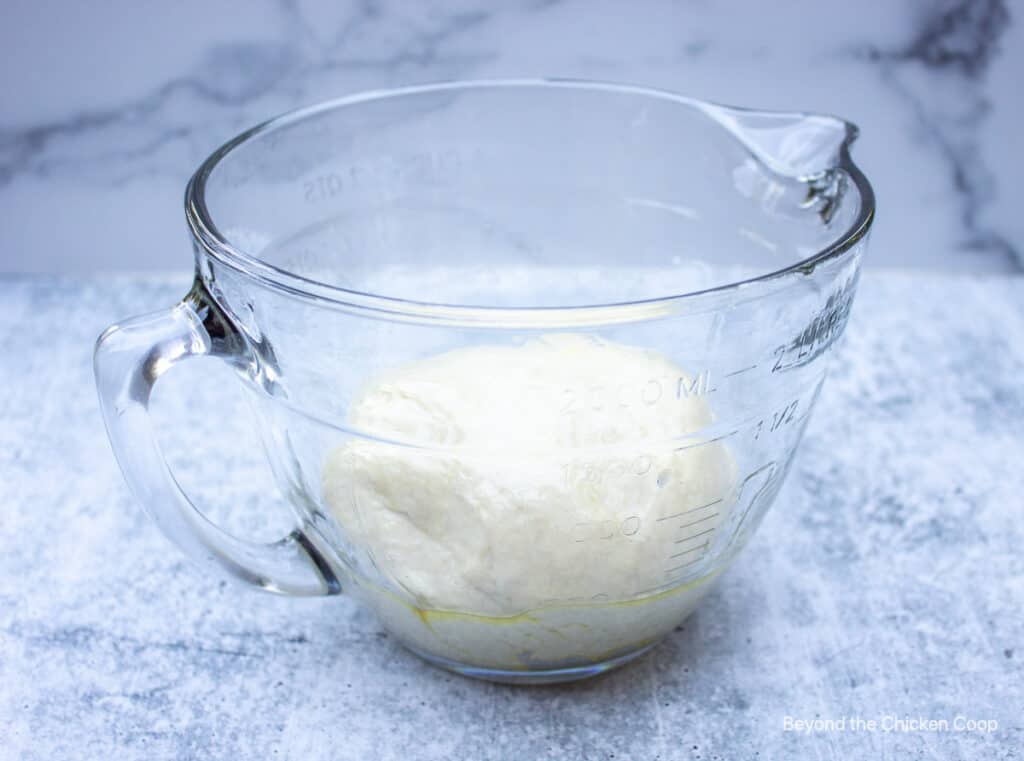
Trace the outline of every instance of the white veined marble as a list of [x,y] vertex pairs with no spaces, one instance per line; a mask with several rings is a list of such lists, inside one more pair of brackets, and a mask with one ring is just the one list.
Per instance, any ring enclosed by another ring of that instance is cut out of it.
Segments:
[[369,88],[455,78],[552,75],[624,81],[668,88],[699,97],[758,107],[833,112],[862,125],[856,156],[875,184],[880,204],[870,264],[990,271],[1018,271],[1024,258],[1024,226],[1012,184],[1024,173],[1016,120],[1024,116],[1022,7],[998,0],[781,3],[717,2],[618,2],[611,0],[408,2],[398,0],[214,3],[191,0],[155,5],[118,0],[104,3],[8,0],[0,12],[0,210],[0,271],[93,271],[185,268],[190,260],[181,208],[182,188],[195,165],[217,145],[248,125],[293,107]]

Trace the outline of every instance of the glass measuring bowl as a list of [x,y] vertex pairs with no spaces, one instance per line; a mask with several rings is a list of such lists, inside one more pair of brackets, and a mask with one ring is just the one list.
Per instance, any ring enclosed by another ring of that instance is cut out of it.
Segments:
[[[506,681],[558,681],[593,675],[639,656],[687,616],[746,542],[778,492],[823,382],[829,355],[847,320],[875,206],[869,183],[848,157],[855,127],[829,116],[740,110],[637,87],[562,81],[453,82],[350,97],[285,115],[240,135],[204,161],[186,189],[186,214],[195,247],[196,277],[191,291],[172,309],[112,326],[98,340],[94,368],[107,430],[127,481],[164,532],[204,567],[269,591],[303,595],[358,594],[402,642],[429,661],[465,674]],[[298,524],[288,537],[267,546],[232,537],[208,521],[177,486],[159,449],[147,410],[153,384],[175,363],[207,354],[229,361],[249,394],[271,467]]]

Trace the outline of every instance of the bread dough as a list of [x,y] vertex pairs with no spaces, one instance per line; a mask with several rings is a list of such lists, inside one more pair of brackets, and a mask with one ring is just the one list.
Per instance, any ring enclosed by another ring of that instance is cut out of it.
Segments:
[[[358,434],[328,454],[322,473],[323,498],[365,572],[359,583],[387,625],[416,648],[451,658],[505,667],[604,654],[637,644],[670,630],[695,604],[695,593],[682,594],[681,581],[692,579],[729,511],[735,479],[733,460],[723,442],[702,443],[694,434],[714,422],[706,399],[707,377],[691,376],[657,352],[577,334],[556,334],[509,346],[483,345],[457,349],[394,369],[371,383],[350,408],[350,430]],[[651,600],[648,612],[639,614],[636,601]],[[502,635],[493,634],[493,621],[506,622]]]

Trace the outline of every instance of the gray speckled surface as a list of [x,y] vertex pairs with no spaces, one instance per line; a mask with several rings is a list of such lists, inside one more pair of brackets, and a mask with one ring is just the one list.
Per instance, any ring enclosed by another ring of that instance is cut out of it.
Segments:
[[[118,318],[168,305],[183,292],[188,279],[0,280],[0,759],[302,758],[1015,758],[1024,746],[1024,280],[878,274],[866,276],[844,344],[792,473],[769,518],[705,605],[647,658],[590,683],[548,688],[511,688],[464,680],[423,664],[390,641],[370,616],[348,599],[293,600],[260,595],[200,577],[157,532],[126,491],[102,429],[91,378],[91,347],[97,332]],[[215,366],[196,364],[195,375],[173,372],[157,413],[189,424],[167,444],[185,486],[233,507],[216,516],[251,534],[274,535],[262,515],[277,514],[258,451],[251,451],[238,398],[227,399]],[[887,714],[953,721],[955,716],[997,720],[996,731],[822,731],[807,735],[784,730],[785,717],[880,719]],[[227,411],[219,421],[202,414],[212,402]],[[207,379],[186,393],[183,381]]]

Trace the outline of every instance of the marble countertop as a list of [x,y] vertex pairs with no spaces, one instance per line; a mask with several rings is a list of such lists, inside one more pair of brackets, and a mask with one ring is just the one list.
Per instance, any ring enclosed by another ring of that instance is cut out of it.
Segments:
[[863,128],[853,154],[877,188],[880,210],[873,238],[880,255],[867,266],[893,265],[991,272],[1024,270],[1024,220],[1015,188],[1024,174],[1024,157],[1018,138],[1024,113],[1024,10],[1007,0],[823,0],[807,3],[577,0],[250,0],[241,11],[236,4],[189,0],[158,4],[120,0],[101,3],[8,0],[3,7],[0,42],[6,65],[0,67],[0,271],[78,273],[187,267],[188,249],[180,202],[186,181],[202,159],[234,134],[285,110],[366,90],[450,79],[548,76],[608,80],[658,87],[735,105],[836,113]]
[[[371,616],[346,597],[312,600],[274,598],[204,578],[159,534],[127,492],[103,432],[91,376],[91,347],[98,332],[115,319],[169,305],[186,289],[188,277],[129,277],[81,280],[10,277],[0,280],[0,356],[5,357],[0,412],[0,759],[333,759],[747,759],[751,758],[1010,759],[1024,747],[1024,524],[1021,520],[1024,449],[1024,279],[875,272],[866,274],[848,333],[785,488],[752,543],[698,611],[650,655],[610,675],[570,686],[516,688],[471,681],[429,667],[393,643]],[[178,367],[162,385],[156,414],[172,427],[166,447],[184,486],[228,508],[214,517],[251,536],[274,536],[273,516],[283,516],[245,423],[240,395],[216,362]],[[853,723],[887,718],[948,720],[951,731],[871,731]],[[848,721],[846,730],[787,732],[787,719]],[[985,731],[956,731],[957,716],[999,725]]]

